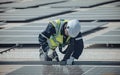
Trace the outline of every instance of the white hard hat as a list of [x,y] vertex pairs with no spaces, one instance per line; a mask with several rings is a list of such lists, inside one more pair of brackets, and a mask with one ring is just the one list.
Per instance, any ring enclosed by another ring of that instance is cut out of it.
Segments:
[[67,27],[68,35],[71,37],[76,37],[79,33],[81,28],[78,20],[70,20],[69,22],[68,20]]

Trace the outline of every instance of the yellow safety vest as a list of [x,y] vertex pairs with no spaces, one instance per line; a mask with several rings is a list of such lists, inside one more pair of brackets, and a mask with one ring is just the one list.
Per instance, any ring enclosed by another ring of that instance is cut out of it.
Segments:
[[[56,32],[57,33],[51,36],[50,37],[48,41],[49,47],[54,50],[55,48],[56,50],[56,47],[60,46],[58,45],[63,45],[63,35],[61,35],[61,29],[65,22],[67,22],[67,20],[63,20],[59,19],[57,20],[49,22],[55,27]],[[71,37],[68,37],[65,43],[69,43],[68,42],[70,38]]]

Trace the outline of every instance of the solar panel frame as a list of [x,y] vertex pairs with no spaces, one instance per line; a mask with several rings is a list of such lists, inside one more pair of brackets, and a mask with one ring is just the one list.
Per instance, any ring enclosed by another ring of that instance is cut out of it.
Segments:
[[60,15],[55,17],[49,18],[50,20],[54,20],[58,18],[61,18],[70,19],[70,20],[74,18],[80,20],[81,21],[85,20],[83,21],[93,20],[94,21],[95,20],[100,21],[104,21],[108,22],[106,21],[110,22],[109,21],[113,22],[114,21],[118,21],[119,23],[120,19],[120,15],[119,11],[120,13],[120,8],[118,7],[105,7],[103,8],[99,7],[101,8],[97,8],[90,10],[84,11],[80,11],[69,13],[64,15]]

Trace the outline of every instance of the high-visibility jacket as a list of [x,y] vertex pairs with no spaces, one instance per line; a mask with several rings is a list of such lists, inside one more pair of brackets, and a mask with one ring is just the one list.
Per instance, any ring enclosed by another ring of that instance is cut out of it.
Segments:
[[[66,22],[67,24],[67,20],[60,20],[62,19],[59,20],[51,21],[48,25],[44,31],[39,34],[39,40],[40,46],[42,46],[43,51],[46,52],[47,52],[47,51],[49,48],[54,49],[59,46],[59,51],[61,48],[60,49],[61,45],[63,46],[68,45],[68,46],[64,51],[65,56],[64,56],[63,60],[69,59],[69,57],[70,55],[75,58],[78,59],[82,52],[84,47],[84,45],[81,32],[75,37],[74,38],[66,37],[64,33],[64,29],[63,26]],[[62,52],[63,54],[63,51]]]
[[50,36],[49,41],[48,39],[48,44],[50,48],[54,50],[54,49],[60,45],[65,45],[67,42],[68,44],[68,42],[70,38],[69,36],[66,41],[63,43],[63,35],[61,33],[61,29],[63,25],[68,21],[66,20],[59,19],[57,20],[49,22],[55,27],[56,34]]

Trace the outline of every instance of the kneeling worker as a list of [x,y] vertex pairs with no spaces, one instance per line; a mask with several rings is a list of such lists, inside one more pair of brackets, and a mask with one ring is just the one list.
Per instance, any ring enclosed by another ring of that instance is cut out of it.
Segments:
[[[60,52],[64,54],[64,56],[62,60],[60,61],[64,61],[67,63],[65,64],[72,65],[74,61],[74,59],[78,59],[82,52],[84,47],[83,42],[82,36],[81,33],[81,27],[78,20],[71,20],[57,19],[59,20],[51,21],[50,21],[46,29],[40,34],[39,35],[40,51],[40,56],[43,60],[48,61],[52,61],[53,59],[57,59],[57,61],[59,61],[58,56],[58,54],[56,52],[56,48],[58,47]],[[66,46],[67,44],[67,47],[63,52],[62,48]]]

